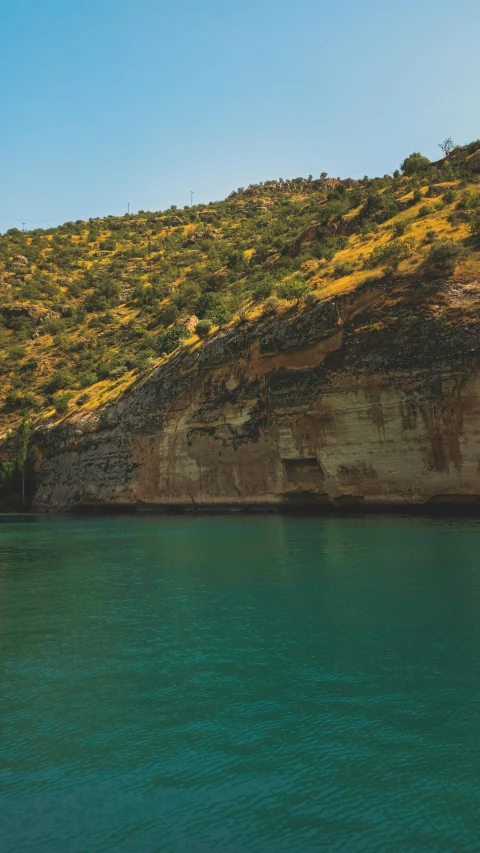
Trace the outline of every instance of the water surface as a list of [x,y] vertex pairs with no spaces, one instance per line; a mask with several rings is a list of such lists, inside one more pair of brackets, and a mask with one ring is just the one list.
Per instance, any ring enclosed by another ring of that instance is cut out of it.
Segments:
[[0,843],[1,853],[201,853],[309,853],[315,851],[431,853],[480,850],[480,523],[473,519],[441,520],[402,518],[23,518],[4,517],[0,523]]

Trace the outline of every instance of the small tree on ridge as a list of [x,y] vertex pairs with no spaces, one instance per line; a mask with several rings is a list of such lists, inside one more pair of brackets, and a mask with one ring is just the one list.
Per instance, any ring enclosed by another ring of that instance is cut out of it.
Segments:
[[454,148],[455,146],[451,137],[447,137],[443,142],[439,143],[439,146],[443,152],[445,156],[448,156]]

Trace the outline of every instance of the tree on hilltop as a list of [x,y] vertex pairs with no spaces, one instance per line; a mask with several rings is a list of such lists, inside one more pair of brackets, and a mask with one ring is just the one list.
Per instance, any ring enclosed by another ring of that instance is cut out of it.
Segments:
[[419,152],[414,152],[406,158],[401,165],[401,170],[404,175],[411,176],[419,172],[423,172],[430,164],[430,160]]
[[455,147],[455,146],[451,137],[447,137],[443,142],[439,143],[439,146],[443,152],[445,156],[448,156],[452,151]]

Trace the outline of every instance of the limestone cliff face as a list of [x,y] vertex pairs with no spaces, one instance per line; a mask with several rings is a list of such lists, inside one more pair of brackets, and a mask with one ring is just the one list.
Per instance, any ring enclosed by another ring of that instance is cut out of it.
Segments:
[[439,304],[427,307],[407,301],[401,286],[386,299],[381,284],[310,307],[294,315],[270,318],[221,333],[197,351],[180,350],[119,402],[100,414],[38,429],[35,436],[38,485],[34,505],[36,510],[66,510],[84,506],[129,505],[140,507],[287,507],[313,505],[423,504],[429,501],[480,501],[480,377],[477,366],[480,341],[477,302],[480,298],[480,286],[475,282],[462,290],[462,318],[458,316],[454,286],[445,286]]

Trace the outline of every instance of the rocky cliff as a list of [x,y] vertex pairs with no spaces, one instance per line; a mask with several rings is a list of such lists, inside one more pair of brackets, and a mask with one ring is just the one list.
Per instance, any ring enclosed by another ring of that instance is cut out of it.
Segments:
[[34,510],[66,510],[99,506],[150,508],[281,508],[315,506],[421,505],[431,502],[474,502],[480,499],[480,379],[478,369],[480,346],[480,282],[466,281],[379,280],[330,299],[223,330],[199,346],[180,348],[120,400],[97,413],[79,414],[56,424],[39,427],[34,434],[37,480]]
[[434,164],[414,151],[391,176],[342,180],[328,177],[269,181],[236,190],[222,201],[182,209],[72,222],[50,229],[10,230],[0,238],[0,508],[5,509],[68,510],[85,507],[180,508],[269,508],[413,505],[475,501],[480,494],[479,412],[480,244],[480,142],[455,147]]

